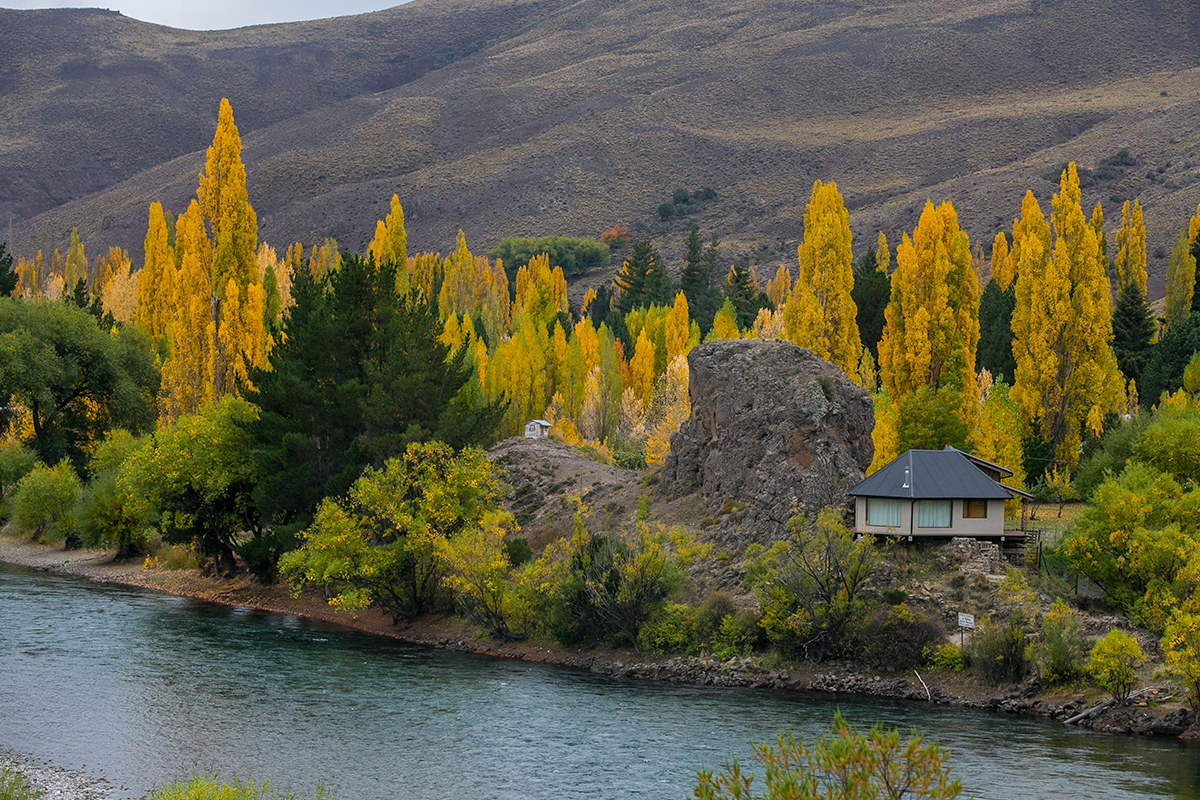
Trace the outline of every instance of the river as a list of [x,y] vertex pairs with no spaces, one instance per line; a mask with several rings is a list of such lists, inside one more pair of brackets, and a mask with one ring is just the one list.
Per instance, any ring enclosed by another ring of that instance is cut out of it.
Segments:
[[68,768],[98,770],[120,787],[115,797],[136,797],[194,765],[209,764],[306,789],[321,781],[343,800],[454,798],[684,798],[690,794],[697,767],[719,768],[729,756],[751,763],[748,741],[773,740],[784,728],[810,739],[822,733],[837,705],[855,725],[913,726],[951,750],[954,773],[977,798],[1200,798],[1200,751],[1171,741],[1098,735],[1050,722],[922,704],[866,702],[806,693],[705,688],[601,677],[583,671],[441,651],[290,616],[222,606],[0,564],[0,748],[24,752]]

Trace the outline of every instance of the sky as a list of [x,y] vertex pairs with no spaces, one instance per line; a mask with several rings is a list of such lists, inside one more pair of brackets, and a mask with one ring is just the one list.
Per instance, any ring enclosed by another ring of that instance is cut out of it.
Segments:
[[196,30],[225,29],[260,24],[306,20],[365,13],[395,6],[405,0],[267,0],[0,0],[0,7],[15,9],[58,8],[107,8],[139,20],[172,27]]

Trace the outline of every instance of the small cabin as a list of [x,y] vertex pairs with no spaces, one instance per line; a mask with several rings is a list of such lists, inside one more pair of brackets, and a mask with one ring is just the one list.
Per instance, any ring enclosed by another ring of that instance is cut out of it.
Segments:
[[550,422],[544,420],[536,419],[526,423],[524,431],[524,437],[528,439],[548,438],[552,425]]
[[905,536],[910,540],[919,537],[968,537],[1004,540],[1025,538],[1025,531],[1005,531],[1005,501],[1014,498],[1031,499],[1031,495],[999,482],[1013,473],[1008,469],[948,446],[943,450],[908,450],[848,491],[855,500],[855,528],[858,533]]

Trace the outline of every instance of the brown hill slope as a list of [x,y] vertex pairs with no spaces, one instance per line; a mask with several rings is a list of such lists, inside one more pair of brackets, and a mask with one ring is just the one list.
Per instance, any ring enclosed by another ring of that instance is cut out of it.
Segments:
[[[863,248],[880,228],[893,240],[913,225],[926,197],[953,200],[971,237],[986,241],[1012,221],[1027,187],[1048,203],[1057,167],[1070,158],[1096,171],[1085,181],[1084,204],[1104,203],[1110,228],[1119,222],[1120,200],[1141,197],[1150,231],[1151,271],[1161,277],[1174,233],[1200,201],[1200,13],[1189,0],[1137,0],[1130,2],[1011,0],[808,2],[708,0],[684,6],[653,0],[580,0],[576,3],[418,0],[379,15],[209,34],[175,32],[96,13],[0,12],[0,31],[13,14],[25,27],[21,39],[46,41],[61,26],[73,26],[75,58],[104,67],[103,52],[137,52],[114,80],[63,66],[35,68],[33,52],[19,60],[17,89],[0,98],[4,142],[0,158],[0,201],[9,203],[17,252],[63,245],[71,226],[78,226],[92,254],[115,242],[139,252],[148,202],[160,198],[177,211],[193,190],[202,152],[183,155],[183,139],[199,152],[210,138],[217,93],[230,95],[243,135],[261,237],[278,245],[333,235],[348,248],[361,249],[394,191],[405,204],[411,248],[447,250],[460,226],[478,251],[509,235],[594,234],[619,221],[659,240],[674,258],[690,221],[719,232],[728,244],[770,264],[792,262],[812,179],[837,180],[852,211],[851,224]],[[674,187],[716,187],[721,197],[667,224],[653,213]],[[42,194],[70,201],[25,221],[38,206],[9,177],[28,162],[30,185],[71,188]],[[101,94],[111,86],[130,113],[106,113]],[[384,53],[405,52],[420,68],[385,67]],[[114,45],[84,31],[88,25],[141,43]],[[1104,168],[1104,161],[1124,148],[1135,163]],[[76,93],[92,114],[73,114]],[[54,110],[74,117],[41,124]],[[179,156],[115,184],[130,172]],[[179,76],[171,83],[142,74]],[[75,200],[89,188],[108,190]]]

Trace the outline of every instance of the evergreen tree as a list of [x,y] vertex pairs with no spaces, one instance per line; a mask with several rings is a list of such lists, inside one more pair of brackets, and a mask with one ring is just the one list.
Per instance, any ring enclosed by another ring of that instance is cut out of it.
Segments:
[[12,294],[16,287],[19,279],[19,274],[13,269],[13,256],[6,252],[6,243],[0,241],[0,297],[6,297]]
[[415,290],[403,295],[396,293],[395,265],[387,262],[377,269],[370,261],[345,256],[341,268],[318,279],[308,270],[299,270],[293,288],[294,304],[287,319],[286,336],[269,356],[270,369],[255,370],[251,377],[256,389],[249,397],[262,411],[251,429],[262,477],[252,496],[265,522],[297,529],[305,524],[322,497],[343,494],[367,465],[379,465],[414,441],[440,439],[456,447],[486,442],[503,415],[504,403],[484,403],[466,363],[466,347],[452,355],[439,339],[440,325],[435,312]]
[[1194,353],[1200,351],[1200,312],[1166,329],[1159,341],[1151,350],[1150,356],[1142,375],[1139,391],[1142,405],[1148,408],[1158,403],[1163,392],[1172,392],[1182,386],[1183,372]]
[[1134,380],[1138,386],[1142,386],[1142,374],[1150,358],[1153,338],[1156,331],[1156,325],[1140,287],[1136,281],[1127,281],[1120,291],[1112,319],[1113,335],[1113,349],[1118,367],[1127,380]]
[[[658,253],[649,241],[641,241],[634,244],[630,257],[624,264],[615,282],[621,293],[618,302],[618,311],[623,316],[636,309],[652,305],[651,294],[662,292],[660,266]],[[666,287],[669,297],[669,280]]]
[[752,326],[759,309],[769,307],[769,300],[758,289],[757,281],[747,259],[744,258],[732,266],[726,278],[724,294],[726,300],[732,304],[738,327],[742,330],[747,330]]
[[692,225],[690,230],[679,287],[686,297],[688,306],[693,318],[699,326],[703,335],[711,329],[713,316],[716,312],[719,294],[712,286],[712,276],[716,260],[717,238],[713,236],[709,248],[705,249],[701,243],[698,226]]
[[866,253],[860,256],[855,265],[851,297],[857,308],[856,322],[859,332],[862,346],[870,351],[873,358],[878,358],[878,344],[881,338],[886,321],[885,312],[890,296],[890,283],[887,273],[878,269],[880,262],[875,248],[869,248]]
[[1012,349],[1012,316],[1016,301],[1015,292],[1011,284],[1007,290],[1002,290],[994,278],[989,282],[981,297],[979,314],[980,334],[978,349],[977,366],[1008,383],[1012,382],[1015,369],[1015,362]]
[[[1190,254],[1196,265],[1196,269],[1193,280],[1193,287],[1200,281],[1200,234],[1197,234],[1192,240],[1190,250]],[[1200,310],[1200,292],[1193,291],[1191,310],[1192,314]]]

